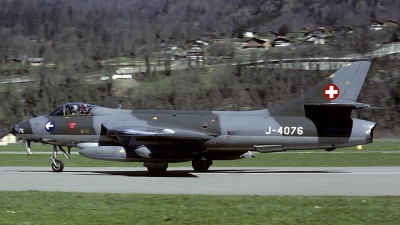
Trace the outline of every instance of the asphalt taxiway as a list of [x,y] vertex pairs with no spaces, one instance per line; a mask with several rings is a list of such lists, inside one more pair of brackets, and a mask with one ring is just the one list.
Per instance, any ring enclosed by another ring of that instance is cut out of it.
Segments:
[[247,167],[217,168],[210,168],[210,172],[202,173],[196,173],[190,168],[170,167],[164,177],[150,177],[145,168],[137,167],[129,168],[101,167],[67,167],[63,173],[53,173],[49,167],[0,167],[0,191],[25,191],[29,190],[73,192],[110,193],[170,194],[200,194],[223,195],[306,195],[317,196],[321,195],[338,196],[400,196],[400,167],[263,167],[251,168]]

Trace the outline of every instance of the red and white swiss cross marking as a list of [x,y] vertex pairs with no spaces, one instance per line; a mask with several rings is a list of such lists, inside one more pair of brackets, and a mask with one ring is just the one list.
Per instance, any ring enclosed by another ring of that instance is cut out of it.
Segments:
[[340,89],[334,84],[331,84],[327,85],[324,89],[324,95],[326,99],[330,100],[334,100],[338,97],[340,93]]

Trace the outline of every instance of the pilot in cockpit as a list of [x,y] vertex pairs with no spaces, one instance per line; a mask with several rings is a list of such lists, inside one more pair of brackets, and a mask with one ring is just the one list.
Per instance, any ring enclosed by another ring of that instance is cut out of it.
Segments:
[[74,104],[74,106],[73,104],[70,110],[71,115],[75,115],[78,114],[78,106]]
[[81,104],[79,108],[79,113],[82,114],[88,114],[89,112],[89,106],[88,108],[87,104]]
[[67,105],[63,106],[64,108],[64,115],[90,115],[93,108],[93,107],[94,106],[83,103],[77,103],[79,104],[74,103],[72,104],[65,104]]

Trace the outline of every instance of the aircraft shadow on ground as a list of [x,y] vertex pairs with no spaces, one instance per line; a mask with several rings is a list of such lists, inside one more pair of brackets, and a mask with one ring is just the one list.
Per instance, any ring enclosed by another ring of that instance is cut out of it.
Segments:
[[313,174],[328,173],[351,173],[347,171],[335,170],[270,170],[262,169],[242,170],[237,170],[231,169],[229,170],[211,170],[204,173],[234,173],[253,174],[290,174],[295,173],[293,174],[299,173],[297,174],[309,173]]
[[[177,171],[167,171],[166,174],[158,176],[154,175],[150,175],[147,171],[91,171],[87,170],[77,171],[79,170],[69,171],[65,170],[65,171],[58,174],[61,174],[66,173],[81,176],[105,175],[125,176],[130,177],[184,177],[191,178],[195,178],[199,177],[190,173],[194,171],[185,171],[181,170]],[[52,171],[46,170],[20,170],[15,172],[28,173],[48,173]]]
[[[279,170],[257,169],[250,169],[246,170],[240,169],[226,169],[210,170],[206,172],[195,172],[192,170],[174,170],[172,169],[167,171],[164,175],[157,176],[151,175],[146,171],[90,171],[86,170],[78,171],[65,171],[62,173],[72,173],[75,175],[83,176],[92,175],[111,175],[116,176],[139,177],[172,177],[193,178],[197,178],[199,177],[193,173],[200,174],[215,174],[219,173],[234,174],[297,174],[303,174],[307,173],[314,174],[324,174],[347,173],[351,173],[351,172],[340,170]],[[24,172],[45,173],[52,172],[48,170],[30,170],[20,170],[17,172]]]
[[92,174],[78,174],[81,175],[91,175],[95,174],[100,175],[114,175],[119,176],[138,177],[180,177],[193,178],[197,178],[199,177],[195,175],[190,173],[192,171],[185,171],[179,170],[181,171],[168,171],[163,175],[151,175],[146,171],[91,171]]
[[157,176],[151,175],[146,171],[91,171],[90,174],[78,174],[81,175],[91,175],[95,174],[100,175],[114,175],[118,176],[139,177],[171,177],[194,178],[200,178],[193,173],[200,174],[214,174],[218,173],[218,174],[222,173],[231,174],[296,174],[296,173],[300,174],[304,174],[308,173],[313,174],[348,173],[351,173],[346,171],[332,170],[306,170],[302,171],[298,170],[299,171],[293,170],[266,170],[262,169],[258,170],[240,170],[231,169],[227,170],[210,170],[206,172],[195,172],[192,170],[169,170],[163,175]]

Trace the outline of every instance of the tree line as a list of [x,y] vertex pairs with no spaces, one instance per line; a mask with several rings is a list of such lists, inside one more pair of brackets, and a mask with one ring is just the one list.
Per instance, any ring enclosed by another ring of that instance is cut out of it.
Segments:
[[279,0],[250,1],[240,0],[224,0],[214,1],[186,0],[182,1],[172,0],[159,1],[129,0],[112,1],[104,0],[72,1],[50,0],[5,0],[0,2],[0,37],[2,41],[0,45],[0,63],[4,64],[9,57],[19,57],[24,54],[30,57],[43,57],[48,61],[74,67],[81,66],[90,69],[97,69],[89,61],[98,58],[106,59],[121,56],[137,57],[141,58],[159,49],[158,43],[162,41],[168,41],[181,46],[188,40],[196,38],[207,32],[215,30],[218,37],[234,37],[240,29],[257,31],[261,35],[266,35],[273,31],[299,31],[304,27],[314,28],[318,26],[326,26],[332,29],[342,25],[358,28],[367,26],[373,20],[400,19],[398,12],[400,8],[400,2],[385,0],[365,1],[345,0],[326,1],[318,0],[305,0],[299,1]]
[[[368,30],[368,24],[373,20],[400,19],[399,13],[400,3],[389,0],[362,1],[346,0],[325,1],[319,0],[281,1],[269,0],[260,1],[230,0],[208,1],[192,0],[182,1],[174,0],[156,1],[134,0],[107,1],[103,0],[72,1],[50,0],[5,0],[0,2],[0,78],[27,77],[33,78],[34,83],[7,85],[0,84],[0,128],[8,129],[21,120],[49,113],[66,102],[79,101],[105,106],[116,107],[121,102],[124,108],[148,109],[240,110],[265,108],[280,104],[306,91],[328,75],[327,71],[304,71],[258,68],[247,68],[240,66],[226,66],[178,71],[172,71],[167,75],[150,69],[134,76],[137,81],[151,84],[145,87],[127,88],[122,95],[115,95],[116,84],[111,81],[98,82],[88,81],[84,76],[88,74],[110,74],[116,69],[99,61],[122,56],[148,62],[156,59],[153,53],[161,50],[160,43],[167,42],[182,47],[188,40],[196,38],[207,32],[215,30],[218,37],[224,38],[235,37],[239,31],[245,29],[257,31],[262,36],[274,31],[293,31],[308,27],[326,26],[332,28],[344,25],[360,28],[356,35],[339,35],[328,47],[308,46],[284,51],[274,50],[265,52],[261,59],[272,59],[296,56],[339,56],[346,52],[364,53],[373,50],[375,45],[381,42],[397,39],[397,29],[387,30],[377,34]],[[360,100],[383,109],[354,111],[358,117],[378,121],[379,129],[398,134],[400,105],[398,60],[395,56],[373,60],[372,67],[360,95]],[[6,66],[9,59],[23,56],[44,58],[46,63],[54,63],[56,67],[45,67],[35,68]],[[213,51],[235,57],[231,46],[217,46]]]

